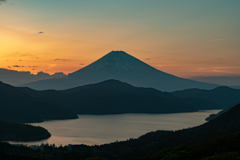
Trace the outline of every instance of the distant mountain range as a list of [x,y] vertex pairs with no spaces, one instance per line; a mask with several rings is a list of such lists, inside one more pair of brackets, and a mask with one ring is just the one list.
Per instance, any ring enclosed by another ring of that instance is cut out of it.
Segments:
[[54,89],[58,90],[62,90],[80,86],[88,84],[98,83],[106,80],[113,79],[122,81],[138,87],[149,87],[157,89],[163,91],[173,91],[191,88],[213,89],[218,86],[214,84],[199,82],[187,79],[181,78],[175,76],[161,71],[154,68],[134,57],[122,51],[112,51],[106,55],[89,65],[75,72],[68,74],[67,77],[42,80],[25,84],[20,86],[26,86],[38,90]]
[[56,73],[52,75],[51,75],[47,73],[42,72],[38,72],[36,75],[32,74],[28,71],[25,72],[23,71],[10,70],[6,69],[0,68],[0,81],[1,81],[8,84],[15,86],[36,81],[45,79],[58,78],[66,76],[66,75],[61,72]]
[[196,76],[198,77],[194,77],[188,78],[196,81],[197,81],[209,83],[212,83],[224,86],[230,86],[239,87],[240,89],[240,76]]

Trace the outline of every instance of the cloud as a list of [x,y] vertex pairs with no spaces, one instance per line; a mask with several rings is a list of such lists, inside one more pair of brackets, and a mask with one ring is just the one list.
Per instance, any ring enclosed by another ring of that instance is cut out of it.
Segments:
[[29,54],[20,54],[21,57],[25,57],[26,56],[31,57],[35,57],[33,58],[39,59],[37,56]]
[[4,2],[6,2],[6,0],[0,0],[0,5]]
[[8,68],[11,68],[9,65]]
[[14,53],[6,54],[3,55],[13,57],[19,57],[20,60],[20,57],[32,57],[38,59],[40,59],[36,56],[31,54],[21,54],[17,52]]
[[147,58],[144,60],[151,60],[151,58]]
[[38,33],[38,34],[42,34],[45,33],[41,31],[39,32]]
[[215,41],[213,42],[219,41],[223,41],[227,39],[213,39],[209,41]]
[[80,65],[86,65],[84,63],[80,63]]
[[231,69],[240,68],[240,66],[235,66],[233,67],[215,67],[213,68],[220,69]]
[[15,65],[12,67],[25,67],[23,66]]
[[228,73],[228,72],[223,70],[219,70],[215,69],[214,71],[213,69],[213,72],[224,73]]
[[49,64],[49,67],[54,67],[58,65],[55,64]]
[[56,58],[58,59],[54,59],[54,61],[72,61],[69,59],[64,59]]

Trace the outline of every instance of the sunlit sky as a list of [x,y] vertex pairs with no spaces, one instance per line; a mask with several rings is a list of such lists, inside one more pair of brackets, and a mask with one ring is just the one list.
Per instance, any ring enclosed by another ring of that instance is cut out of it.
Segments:
[[91,63],[113,50],[122,50],[152,66],[162,71],[182,77],[218,75],[240,75],[240,0],[147,0],[54,0],[0,0],[0,68],[22,71],[29,71],[35,74],[40,71],[46,72],[51,74],[58,72],[70,73],[79,69]]

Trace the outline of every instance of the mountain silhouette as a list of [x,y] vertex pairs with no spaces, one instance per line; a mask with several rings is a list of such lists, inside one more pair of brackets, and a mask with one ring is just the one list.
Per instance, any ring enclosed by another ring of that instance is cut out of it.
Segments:
[[238,89],[234,89],[229,87],[223,86],[210,90],[196,89],[187,89],[185,90],[172,92],[172,94],[181,98],[194,98],[192,97],[204,99],[212,102],[219,105],[223,108],[225,108],[229,107],[229,106],[240,102],[240,90]]
[[25,93],[21,91],[17,88],[4,83],[0,82],[0,120],[9,121],[20,123],[41,122],[46,119],[64,119],[79,118],[75,114],[64,108],[56,105],[50,102],[46,102],[45,100],[41,100],[37,98]]
[[56,78],[67,76],[61,72],[58,72],[52,75],[51,75],[47,73],[42,72],[42,71],[37,73],[36,75],[32,74],[28,71],[19,71],[6,69],[0,68],[0,81],[1,81],[8,84],[15,86],[19,85],[36,81],[45,79]]
[[110,79],[114,79],[122,81],[138,87],[149,87],[157,89],[163,91],[172,91],[186,89],[191,88],[214,89],[218,85],[205,83],[177,77],[173,75],[166,73],[156,69],[123,51],[112,51],[106,55],[89,65],[79,70],[69,74],[63,78],[56,78],[38,81],[22,85],[20,86],[26,86],[35,89],[39,90],[52,89],[60,90],[67,89],[79,86],[101,82]]
[[0,131],[1,129],[0,136],[0,141],[22,141],[20,142],[27,141],[38,141],[49,138],[51,135],[47,130],[43,128],[38,126],[38,127],[30,125],[25,124],[21,124],[10,122],[4,121],[0,121]]
[[35,97],[55,104],[59,106],[63,106],[69,109],[73,112],[79,114],[109,114],[132,113],[168,113],[187,112],[191,112],[206,109],[218,109],[222,107],[206,100],[198,98],[180,98],[170,93],[166,92],[162,92],[152,88],[135,87],[129,84],[116,80],[109,80],[94,84],[77,87],[71,89],[58,91],[54,90],[37,91],[29,88],[24,87],[18,89],[25,93]]

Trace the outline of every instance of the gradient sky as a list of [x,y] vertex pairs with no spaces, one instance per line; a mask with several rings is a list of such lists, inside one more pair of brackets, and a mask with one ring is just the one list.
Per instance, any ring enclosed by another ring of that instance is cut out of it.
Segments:
[[4,68],[35,73],[42,71],[52,74],[55,72],[60,72],[69,73],[77,70],[89,64],[113,50],[122,50],[158,69],[181,77],[217,75],[240,75],[240,0],[148,0],[67,0],[0,0],[0,68]]

